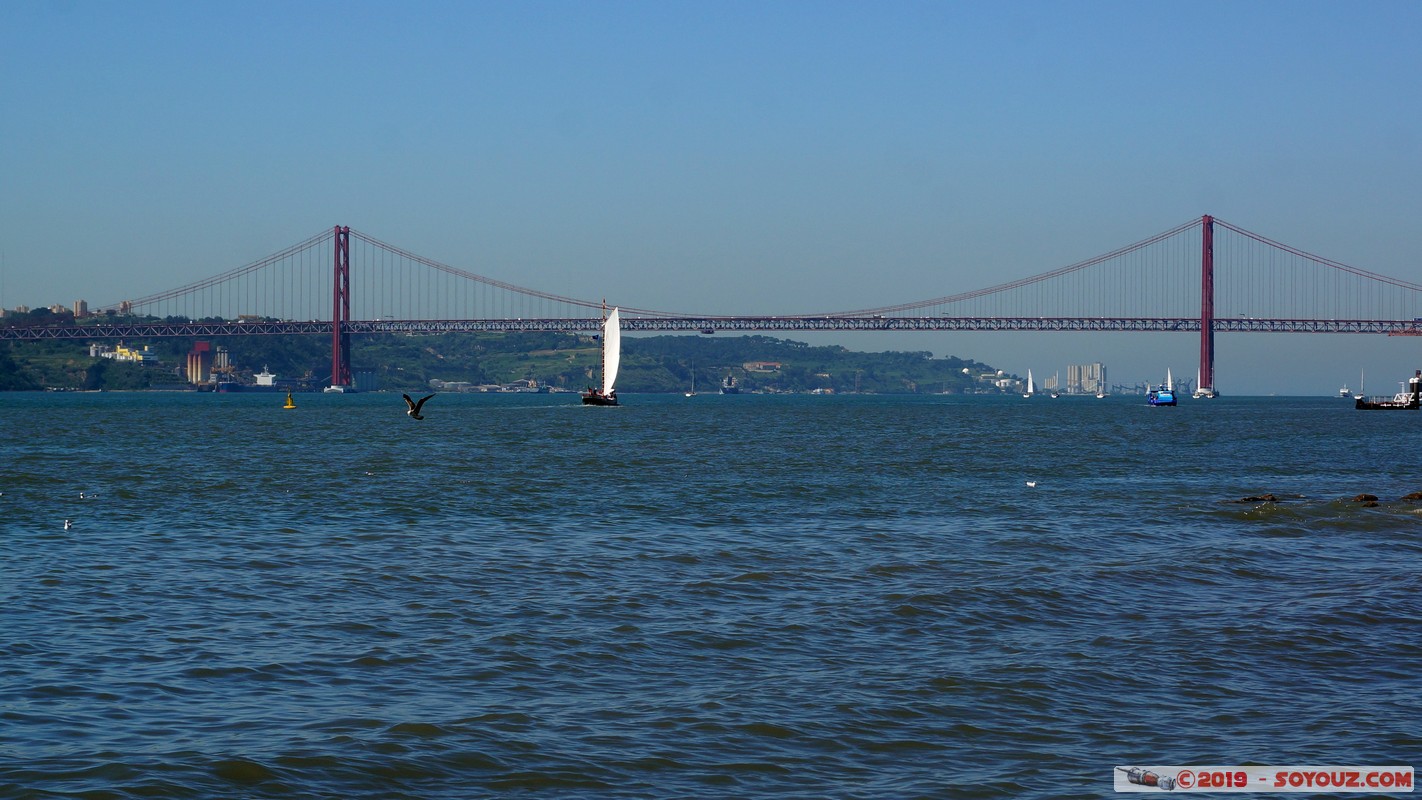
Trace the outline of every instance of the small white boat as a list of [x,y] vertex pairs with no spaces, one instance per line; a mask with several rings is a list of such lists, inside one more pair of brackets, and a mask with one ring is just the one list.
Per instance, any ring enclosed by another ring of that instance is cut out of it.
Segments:
[[1035,394],[1035,386],[1030,368],[1029,369],[1027,375],[1027,381],[1026,390],[1022,397],[1029,398]]

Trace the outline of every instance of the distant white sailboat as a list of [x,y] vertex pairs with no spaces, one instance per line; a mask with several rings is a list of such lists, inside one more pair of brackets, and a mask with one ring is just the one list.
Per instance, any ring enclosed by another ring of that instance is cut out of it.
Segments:
[[686,392],[685,395],[687,397],[694,397],[697,393],[695,387],[695,373],[694,368],[691,372],[691,387],[690,391]]
[[1024,398],[1031,398],[1035,393],[1035,386],[1030,368],[1029,367],[1027,378],[1027,384],[1025,393],[1023,395]]
[[582,404],[605,406],[617,406],[618,402],[614,387],[620,363],[620,322],[618,308],[614,307],[604,320],[601,340],[602,348],[602,377],[600,389],[589,388],[582,396]]
[[1196,399],[1211,399],[1215,398],[1219,395],[1212,387],[1208,387],[1201,385],[1201,372],[1197,369],[1196,389],[1193,393],[1192,397]]

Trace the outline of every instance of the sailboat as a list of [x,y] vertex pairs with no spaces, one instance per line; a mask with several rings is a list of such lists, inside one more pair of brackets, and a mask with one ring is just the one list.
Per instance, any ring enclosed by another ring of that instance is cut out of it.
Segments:
[[620,325],[618,308],[614,307],[604,320],[601,339],[602,351],[602,379],[600,389],[589,388],[582,396],[582,403],[587,405],[616,406],[618,402],[614,387],[620,361]]
[[1035,393],[1035,387],[1030,369],[1029,367],[1027,378],[1027,384],[1025,393],[1023,395],[1024,398],[1031,398]]
[[1201,386],[1201,372],[1197,370],[1196,388],[1191,396],[1195,399],[1213,399],[1218,397],[1218,393],[1211,387]]
[[686,392],[685,395],[687,397],[694,397],[697,393],[695,387],[695,373],[694,368],[691,372],[691,387],[690,391]]

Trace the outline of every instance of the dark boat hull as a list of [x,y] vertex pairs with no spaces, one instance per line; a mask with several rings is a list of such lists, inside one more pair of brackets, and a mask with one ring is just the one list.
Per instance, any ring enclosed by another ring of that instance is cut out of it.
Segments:
[[1422,409],[1422,404],[1417,395],[1413,395],[1408,401],[1386,400],[1370,400],[1363,398],[1358,398],[1355,403],[1355,409],[1360,410],[1417,410]]
[[582,393],[582,404],[598,406],[617,406],[618,404],[616,393],[605,394],[595,391]]
[[1406,392],[1400,392],[1391,399],[1381,398],[1368,398],[1360,397],[1356,399],[1355,410],[1417,410],[1422,407],[1422,370],[1415,370],[1413,377],[1408,380],[1408,388]]

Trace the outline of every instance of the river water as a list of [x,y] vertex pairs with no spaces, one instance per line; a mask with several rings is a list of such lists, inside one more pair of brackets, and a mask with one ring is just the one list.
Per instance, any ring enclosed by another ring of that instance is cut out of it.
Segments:
[[[35,393],[0,396],[0,797],[739,798],[1085,797],[1110,795],[1116,764],[1413,764],[1422,748],[1422,504],[1398,499],[1422,487],[1414,452],[1422,414],[1353,411],[1350,401],[1326,398],[1222,398],[1155,410],[1139,398],[626,396],[618,409],[581,407],[573,395],[437,395],[413,421],[397,394],[299,395],[292,411],[277,394]],[[1238,501],[1267,491],[1281,502]]]

